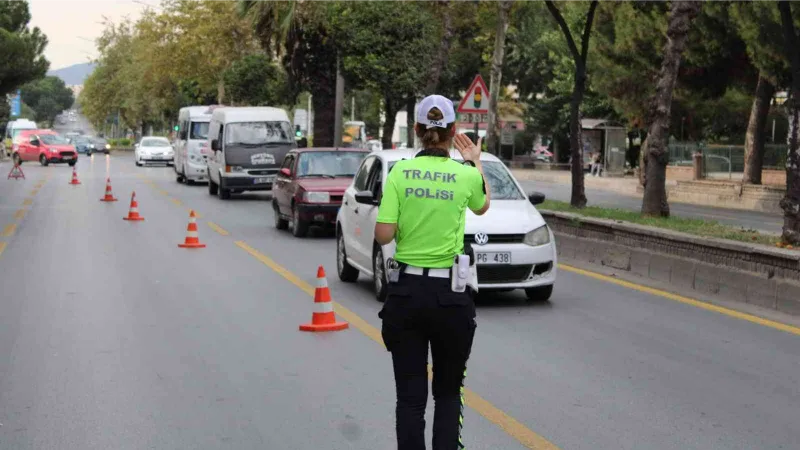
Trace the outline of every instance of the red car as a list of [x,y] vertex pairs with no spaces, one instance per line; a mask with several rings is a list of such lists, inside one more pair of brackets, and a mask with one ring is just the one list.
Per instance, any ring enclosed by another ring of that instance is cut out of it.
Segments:
[[341,205],[344,192],[350,184],[362,161],[369,153],[367,149],[351,148],[298,148],[290,151],[285,157],[273,187],[273,206],[276,229],[288,229],[289,222],[293,222],[293,235],[300,238],[306,235],[311,225],[334,226],[338,211]]
[[16,136],[12,146],[12,157],[16,163],[20,163],[24,161],[39,161],[41,165],[46,166],[51,163],[67,163],[70,167],[76,164],[78,156],[74,146],[70,144],[68,140],[52,130],[45,130],[26,130],[22,131]]

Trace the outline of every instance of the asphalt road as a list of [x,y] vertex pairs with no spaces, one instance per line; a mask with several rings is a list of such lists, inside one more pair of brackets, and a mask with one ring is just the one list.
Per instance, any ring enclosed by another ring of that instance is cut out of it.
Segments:
[[[710,207],[698,205],[670,202],[670,214],[680,217],[700,219],[717,222],[739,228],[752,229],[767,233],[780,234],[782,230],[783,220],[781,215],[752,211]],[[586,194],[589,206],[596,206],[637,211],[641,211],[642,197],[627,195],[605,190],[587,190]],[[542,192],[550,199],[569,202],[571,195],[571,186],[566,184],[532,181],[522,181],[521,183],[526,190]]]
[[[81,186],[69,186],[70,168],[24,164],[27,180],[1,181],[0,212],[0,449],[353,449],[388,450],[394,447],[394,394],[389,354],[375,341],[380,305],[373,299],[367,279],[351,286],[339,282],[335,274],[335,241],[326,233],[299,240],[274,228],[268,193],[247,195],[224,201],[208,196],[206,187],[177,185],[171,167],[135,168],[130,154],[81,158],[77,164]],[[464,437],[468,449],[560,449],[737,450],[797,448],[800,437],[800,336],[562,270],[551,302],[527,304],[520,292],[482,297],[478,312],[478,328],[469,369]],[[311,319],[312,299],[308,293],[320,264],[325,266],[338,313],[352,323],[349,330],[327,334],[301,333],[296,327]],[[199,211],[199,238],[209,247],[193,251],[176,247],[185,238],[189,207]],[[145,222],[123,222],[134,189]],[[107,171],[119,203],[101,203]]]

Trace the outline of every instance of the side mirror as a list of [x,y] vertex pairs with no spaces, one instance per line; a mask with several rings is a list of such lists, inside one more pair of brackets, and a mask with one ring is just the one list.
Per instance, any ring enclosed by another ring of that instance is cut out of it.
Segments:
[[379,203],[372,191],[360,191],[355,194],[355,199],[357,203],[371,205],[379,205]]
[[218,139],[213,139],[211,142],[211,149],[214,151],[219,151],[221,150]]
[[536,205],[540,204],[544,202],[546,197],[543,193],[537,192],[533,192],[528,195],[529,200],[532,205]]
[[187,138],[187,131],[185,130],[180,132],[180,136],[179,136],[181,140],[186,140]]
[[291,172],[289,168],[281,168],[279,172],[282,176],[289,178],[291,177]]
[[40,141],[37,139],[33,139],[31,140],[30,141],[31,145],[36,146],[40,146]]

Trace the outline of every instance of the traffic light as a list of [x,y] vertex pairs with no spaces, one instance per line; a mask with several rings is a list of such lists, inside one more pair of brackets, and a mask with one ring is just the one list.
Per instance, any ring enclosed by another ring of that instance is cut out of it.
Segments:
[[173,128],[175,132],[179,131],[179,126],[177,125],[176,124]]
[[300,125],[296,125],[295,132],[296,137],[298,138],[302,137],[302,132],[300,128]]
[[473,102],[473,106],[478,109],[481,105],[482,99],[482,91],[481,87],[476,87],[474,91]]

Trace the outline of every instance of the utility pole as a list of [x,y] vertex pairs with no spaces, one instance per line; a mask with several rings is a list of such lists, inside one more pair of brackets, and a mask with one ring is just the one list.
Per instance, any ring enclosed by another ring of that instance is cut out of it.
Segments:
[[351,115],[350,120],[353,121],[355,120],[355,96],[354,94],[351,98]]
[[312,135],[311,130],[311,126],[312,122],[311,117],[312,99],[312,95],[308,95],[307,105],[306,136]]
[[343,126],[342,122],[344,94],[344,80],[341,74],[340,65],[340,58],[337,56],[337,66],[335,99],[334,138],[334,147],[342,147],[342,140]]

